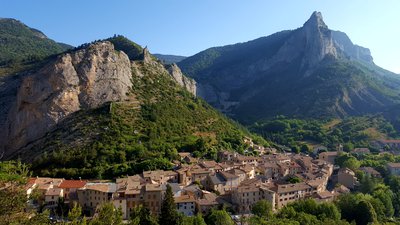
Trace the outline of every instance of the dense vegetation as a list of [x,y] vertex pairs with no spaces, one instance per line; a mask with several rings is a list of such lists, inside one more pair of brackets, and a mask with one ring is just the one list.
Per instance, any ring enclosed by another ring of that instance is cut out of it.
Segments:
[[29,67],[33,63],[41,60],[53,54],[60,53],[72,47],[65,44],[57,43],[54,41],[47,38],[44,34],[37,30],[28,27],[19,21],[12,19],[0,19],[0,42],[1,46],[0,53],[0,75],[6,74]]
[[319,145],[323,145],[330,149],[336,149],[338,144],[343,144],[344,150],[348,151],[356,147],[370,147],[370,141],[378,139],[384,139],[390,137],[396,137],[397,133],[393,126],[385,118],[381,116],[348,117],[344,119],[328,119],[324,120],[310,119],[293,119],[282,116],[278,116],[273,119],[262,122],[255,123],[250,129],[260,134],[265,138],[273,142],[286,146],[295,152],[299,152],[305,143],[310,151],[315,147]]
[[141,61],[134,61],[134,68],[132,76],[133,85],[129,101],[115,102],[98,109],[78,112],[68,118],[31,150],[36,158],[33,163],[33,169],[36,174],[47,176],[63,177],[108,178],[141,172],[145,170],[160,169],[172,169],[171,161],[177,159],[179,150],[193,152],[195,156],[216,159],[217,151],[225,148],[242,152],[245,147],[243,140],[244,136],[252,137],[261,144],[268,145],[262,138],[252,135],[239,125],[231,121],[215,110],[204,101],[195,97],[174,82],[161,64],[156,61],[146,65]]

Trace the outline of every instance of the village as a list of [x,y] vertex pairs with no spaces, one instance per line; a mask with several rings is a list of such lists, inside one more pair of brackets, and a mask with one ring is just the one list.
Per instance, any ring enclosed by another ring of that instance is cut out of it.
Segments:
[[[354,171],[347,168],[340,168],[335,165],[335,159],[343,150],[339,148],[334,151],[322,151],[314,158],[305,154],[279,153],[276,149],[259,146],[248,140],[250,146],[255,155],[243,155],[229,151],[223,151],[219,152],[217,161],[196,158],[187,152],[179,152],[180,160],[174,162],[174,170],[168,171],[159,170],[153,171],[144,171],[139,174],[116,179],[115,182],[97,180],[69,180],[61,178],[38,177],[30,178],[25,189],[28,197],[34,193],[40,193],[36,201],[29,201],[31,209],[40,205],[50,209],[56,207],[60,200],[67,205],[79,204],[86,215],[93,216],[101,205],[107,202],[112,202],[115,207],[121,209],[124,219],[128,219],[135,208],[140,205],[144,205],[155,215],[159,215],[164,195],[168,184],[172,189],[177,211],[187,216],[192,216],[199,212],[205,214],[213,208],[223,206],[228,208],[239,215],[249,214],[253,205],[262,199],[270,202],[273,210],[278,210],[291,202],[305,198],[312,198],[319,202],[331,202],[343,193],[348,193],[358,185],[358,181]],[[387,167],[389,172],[396,175],[400,175],[400,163],[389,163]],[[374,177],[381,177],[380,173],[371,167],[361,167],[360,170]],[[368,154],[369,150],[365,148],[357,148],[352,152],[356,154]],[[400,147],[396,145],[392,147]]]

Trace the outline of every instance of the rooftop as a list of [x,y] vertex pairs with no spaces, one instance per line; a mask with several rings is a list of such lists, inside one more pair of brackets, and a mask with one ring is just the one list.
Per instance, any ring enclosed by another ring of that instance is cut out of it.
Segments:
[[61,196],[62,190],[61,188],[50,188],[50,189],[46,191],[45,196]]
[[57,187],[62,188],[81,188],[85,186],[87,182],[83,180],[63,180],[59,186]]
[[277,193],[285,193],[289,192],[305,190],[311,188],[311,186],[303,182],[294,184],[289,184],[279,185],[281,184],[276,185],[277,189]]
[[177,203],[193,202],[195,202],[195,200],[193,196],[189,195],[181,195],[183,196],[175,197],[174,199],[176,204]]
[[116,192],[117,187],[116,183],[87,183],[84,188],[88,189],[89,190],[93,190],[103,192],[109,193],[113,193]]

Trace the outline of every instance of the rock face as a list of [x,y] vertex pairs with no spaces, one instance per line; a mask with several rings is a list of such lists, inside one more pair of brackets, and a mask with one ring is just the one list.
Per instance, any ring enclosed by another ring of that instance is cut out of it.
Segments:
[[356,60],[362,61],[370,64],[374,64],[373,59],[373,58],[369,49],[356,45],[354,45],[350,39],[344,32],[336,31],[332,31],[332,37],[335,43],[336,48],[338,49],[345,55],[351,59]]
[[111,101],[120,101],[126,98],[131,86],[131,66],[128,56],[122,52],[115,51],[113,45],[109,42],[100,42],[91,45],[87,48],[61,55],[54,61],[50,62],[38,71],[23,78],[17,93],[16,101],[12,104],[8,110],[8,116],[4,124],[0,127],[2,137],[0,140],[0,150],[4,151],[6,156],[30,142],[42,136],[56,124],[70,114],[82,109],[94,108]]
[[184,75],[183,74],[179,67],[174,63],[170,65],[166,65],[166,69],[167,69],[169,73],[176,82],[182,87],[183,87],[191,93],[196,96],[196,82],[192,79],[189,78]]

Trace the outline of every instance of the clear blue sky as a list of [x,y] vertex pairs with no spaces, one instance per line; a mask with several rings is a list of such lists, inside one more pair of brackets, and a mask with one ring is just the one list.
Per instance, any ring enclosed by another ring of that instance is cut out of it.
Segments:
[[254,0],[250,1],[236,0],[133,0],[116,0],[112,1],[96,0],[1,0],[0,11],[0,17],[8,17],[20,20],[30,26],[38,29],[54,40],[67,43],[75,46],[98,39],[106,38],[115,34],[122,34],[143,46],[147,45],[152,53],[174,54],[188,56],[210,47],[243,42],[283,30],[299,28],[309,17],[313,11],[321,11],[326,23],[331,29],[344,31],[348,34],[354,43],[370,48],[376,64],[395,72],[400,73],[400,0],[394,0],[278,0]]

